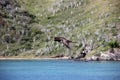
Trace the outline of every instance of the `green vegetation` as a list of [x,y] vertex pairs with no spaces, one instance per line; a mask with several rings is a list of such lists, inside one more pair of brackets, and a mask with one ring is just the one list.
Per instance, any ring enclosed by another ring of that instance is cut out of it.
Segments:
[[108,45],[112,48],[117,48],[119,45],[119,38],[117,38],[120,33],[120,4],[119,6],[120,2],[119,0],[69,0],[9,0],[4,0],[0,1],[0,38],[1,36],[0,43],[0,55],[3,56],[16,56],[27,55],[28,51],[29,51],[29,55],[31,54],[32,56],[38,55],[36,56],[46,55],[67,54],[67,50],[63,48],[63,46],[62,45],[55,42],[53,40],[55,36],[61,36],[71,40],[77,42],[74,46],[73,52],[78,53],[76,52],[81,51],[81,48],[83,44],[87,44],[87,46],[90,50],[91,53],[99,55],[100,50],[101,51],[105,51],[109,49]]
[[115,40],[110,42],[109,41],[109,46],[112,48],[119,48],[119,43]]

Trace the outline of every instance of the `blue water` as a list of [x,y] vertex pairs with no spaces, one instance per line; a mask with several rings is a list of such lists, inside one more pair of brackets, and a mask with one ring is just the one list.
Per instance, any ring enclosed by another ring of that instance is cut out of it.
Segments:
[[81,61],[64,60],[0,60],[0,80],[120,80],[120,62],[87,62]]

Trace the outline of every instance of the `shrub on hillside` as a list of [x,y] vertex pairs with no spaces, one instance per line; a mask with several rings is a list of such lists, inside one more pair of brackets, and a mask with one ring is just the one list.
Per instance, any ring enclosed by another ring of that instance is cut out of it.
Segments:
[[110,41],[108,45],[112,48],[119,48],[120,47],[118,41],[116,40],[112,40],[114,41]]

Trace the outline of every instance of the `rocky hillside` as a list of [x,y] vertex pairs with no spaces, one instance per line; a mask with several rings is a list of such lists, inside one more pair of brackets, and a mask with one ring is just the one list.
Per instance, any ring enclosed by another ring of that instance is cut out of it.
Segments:
[[[80,54],[83,50],[90,54],[89,55],[89,56],[94,55],[100,55],[102,51],[103,52],[108,50],[112,48],[119,48],[120,40],[120,1],[118,0],[65,0],[10,0],[12,1],[6,0],[1,0],[0,3],[0,38],[1,36],[0,45],[0,55],[3,56],[21,56],[30,55],[35,56],[52,55],[63,54],[75,56]],[[76,42],[78,43],[72,44],[71,43],[72,50],[68,50],[60,44],[57,43],[53,41],[53,40],[55,36],[61,36]]]
[[34,43],[34,37],[37,36],[36,38],[39,39],[42,34],[43,33],[39,30],[38,30],[32,26],[33,24],[38,23],[35,20],[36,16],[32,14],[27,11],[20,5],[18,0],[10,0],[12,1],[6,0],[0,0],[0,38],[1,36],[0,41],[0,55],[3,56],[11,56],[15,55],[16,56],[23,52],[28,51],[26,50],[30,50],[35,46],[31,43]]

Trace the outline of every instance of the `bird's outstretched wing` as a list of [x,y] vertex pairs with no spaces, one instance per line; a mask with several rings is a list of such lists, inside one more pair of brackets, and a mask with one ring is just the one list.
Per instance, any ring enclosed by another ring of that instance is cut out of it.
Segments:
[[75,43],[63,37],[56,37],[55,36],[54,41],[61,42],[65,45],[63,46],[66,46],[69,50],[70,48],[69,43],[72,43],[70,42]]
[[70,48],[69,44],[67,44],[63,43],[65,47],[66,46],[69,50]]

